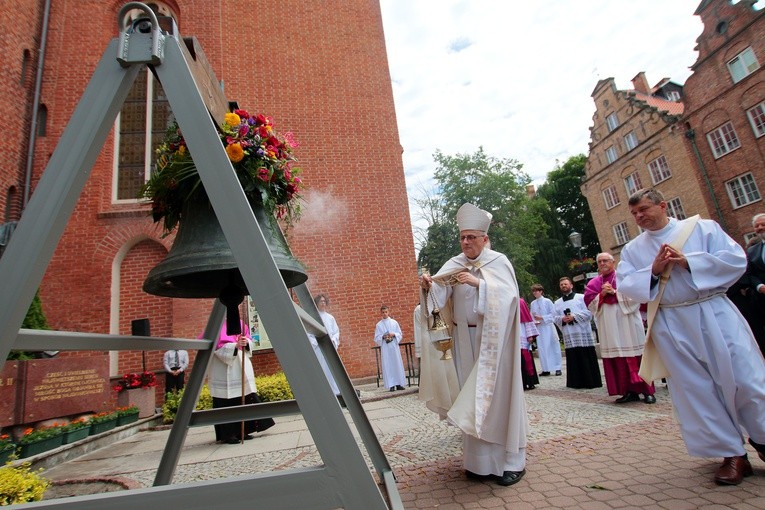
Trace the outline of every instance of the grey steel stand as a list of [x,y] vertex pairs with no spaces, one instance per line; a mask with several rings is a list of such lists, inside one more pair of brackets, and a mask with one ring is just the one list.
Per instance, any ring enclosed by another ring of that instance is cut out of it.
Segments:
[[[305,284],[294,289],[303,308],[292,301],[218,136],[213,119],[222,116],[218,82],[177,35],[161,32],[157,18],[147,5],[131,1],[119,12],[120,36],[109,44],[66,128],[0,262],[0,355],[4,359],[11,349],[74,350],[162,350],[179,348],[198,350],[196,368],[208,366],[224,314],[224,306],[216,300],[202,340],[175,339],[24,330],[20,326],[111,127],[141,67],[148,64],[160,80],[196,164],[203,183],[244,280],[250,290],[296,399],[292,401],[249,405],[205,411],[194,411],[206,371],[193,370],[157,471],[155,487],[26,504],[17,508],[101,509],[130,510],[171,505],[183,509],[238,508],[374,509],[403,508],[390,466],[340,360],[328,336]],[[324,465],[315,467],[170,486],[189,427],[279,415],[302,413]],[[366,463],[306,336],[308,331],[314,333],[341,392],[341,396],[386,491],[387,502]],[[125,17],[130,9],[141,9],[147,17],[125,27]],[[194,51],[194,40],[186,41]]]

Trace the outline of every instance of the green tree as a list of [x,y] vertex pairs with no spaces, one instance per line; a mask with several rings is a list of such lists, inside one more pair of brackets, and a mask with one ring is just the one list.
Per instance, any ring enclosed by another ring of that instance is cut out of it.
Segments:
[[527,289],[535,279],[528,271],[537,250],[536,239],[545,236],[547,228],[542,216],[545,204],[530,199],[526,189],[531,180],[517,160],[506,158],[502,159],[487,155],[481,146],[474,154],[445,155],[440,151],[435,152],[434,159],[438,166],[434,175],[439,190],[425,202],[431,221],[427,230],[427,240],[420,250],[418,262],[435,272],[447,260],[460,252],[457,228],[454,219],[457,209],[467,201],[493,214],[490,236],[492,249],[506,254],[515,267],[517,279],[522,290]]
[[[537,238],[537,251],[529,271],[537,277],[536,283],[540,283],[545,289],[545,295],[551,298],[559,292],[559,278],[568,274],[567,264],[571,258],[571,249],[568,239],[569,232],[560,223],[555,213],[544,198],[537,196],[535,200],[544,208],[543,217],[548,227],[547,237]],[[523,289],[522,293],[526,295],[530,294],[530,289]]]
[[[36,293],[24,319],[20,328],[31,329],[37,329],[46,330],[50,329],[42,309],[41,301],[38,293]],[[9,360],[25,360],[34,358],[34,354],[26,351],[11,351],[6,358]]]
[[595,257],[600,250],[597,234],[587,201],[580,188],[585,172],[586,155],[580,154],[571,157],[562,165],[558,166],[548,174],[546,182],[540,186],[537,192],[537,199],[545,202],[550,207],[545,214],[545,221],[549,227],[547,239],[540,239],[539,250],[533,264],[533,272],[540,276],[540,281],[550,295],[558,293],[558,280],[562,275],[574,276],[569,274],[568,261],[579,257],[577,251],[571,244],[568,237],[573,230],[582,234],[582,257]]
[[22,324],[21,328],[34,329],[38,329],[45,330],[50,329],[43,311],[40,296],[38,291],[32,301]]

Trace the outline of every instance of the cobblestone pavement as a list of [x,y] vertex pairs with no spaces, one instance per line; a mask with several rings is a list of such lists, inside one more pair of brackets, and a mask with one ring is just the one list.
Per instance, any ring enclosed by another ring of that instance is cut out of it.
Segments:
[[[765,509],[765,465],[747,445],[755,474],[736,487],[718,487],[710,480],[721,459],[699,459],[688,456],[673,417],[669,395],[663,384],[656,388],[657,403],[651,406],[641,402],[616,405],[604,389],[576,390],[565,388],[565,376],[542,377],[540,386],[525,393],[530,423],[527,476],[511,488],[466,479],[461,464],[461,433],[441,421],[418,401],[415,388],[391,393],[371,386],[360,386],[362,403],[397,477],[399,491],[406,508],[470,509],[475,508],[506,508],[521,509],[568,508],[592,510],[610,508],[677,509],[706,508]],[[321,461],[301,417],[280,418],[276,426],[243,445],[215,445],[211,427],[190,430],[173,483],[183,483],[243,474],[320,465]],[[44,475],[55,480],[114,476],[141,486],[151,486],[168,431],[142,431],[111,446],[51,468]]]

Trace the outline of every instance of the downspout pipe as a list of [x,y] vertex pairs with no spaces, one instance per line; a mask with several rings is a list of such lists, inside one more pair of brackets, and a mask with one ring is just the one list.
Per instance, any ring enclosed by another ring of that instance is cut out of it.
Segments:
[[45,0],[43,17],[41,31],[41,38],[36,73],[34,95],[32,106],[29,136],[29,144],[25,172],[24,191],[22,199],[22,213],[25,208],[29,200],[31,192],[31,182],[37,133],[38,113],[40,102],[43,73],[48,32],[48,28],[51,4],[52,0]]
[[686,138],[689,139],[698,163],[702,175],[713,203],[715,211],[718,217],[718,221],[722,228],[727,232],[728,230],[724,217],[715,194],[705,166],[695,140],[695,130],[689,128],[685,133]]

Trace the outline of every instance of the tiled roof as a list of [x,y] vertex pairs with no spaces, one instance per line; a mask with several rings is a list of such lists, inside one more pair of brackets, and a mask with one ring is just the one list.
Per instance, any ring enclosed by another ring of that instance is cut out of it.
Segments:
[[644,103],[661,111],[663,111],[671,115],[682,115],[684,110],[684,105],[679,102],[669,101],[655,96],[651,96],[634,90],[630,90],[629,93],[634,96],[635,99]]

